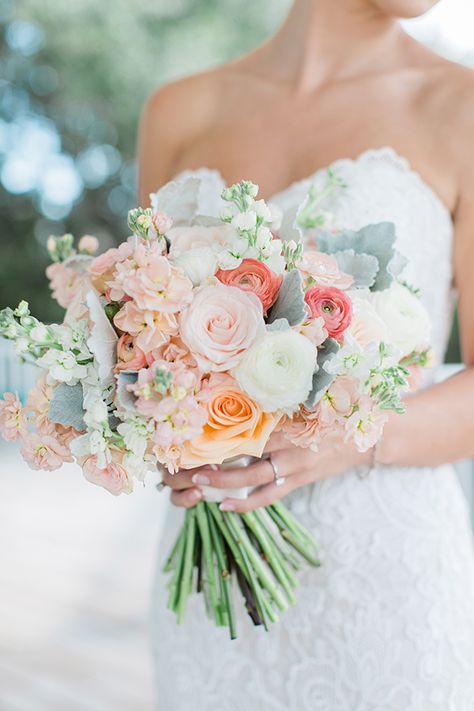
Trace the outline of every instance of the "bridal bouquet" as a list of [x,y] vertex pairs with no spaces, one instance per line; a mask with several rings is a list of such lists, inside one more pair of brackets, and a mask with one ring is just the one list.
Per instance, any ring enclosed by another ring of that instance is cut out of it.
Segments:
[[[170,472],[207,465],[238,466],[263,456],[270,435],[278,429],[295,445],[316,449],[323,438],[349,442],[363,452],[378,442],[388,410],[403,411],[401,396],[407,388],[410,370],[427,364],[430,324],[416,294],[398,279],[405,262],[394,247],[395,232],[392,224],[370,225],[357,232],[326,230],[314,189],[285,228],[276,209],[257,198],[258,187],[246,180],[224,190],[220,218],[199,214],[199,178],[166,184],[153,198],[153,208],[132,210],[129,215],[130,238],[96,258],[97,239],[84,235],[75,248],[71,234],[49,238],[48,248],[53,261],[47,272],[54,298],[66,309],[62,325],[40,323],[30,312],[27,302],[0,312],[0,335],[15,342],[20,357],[35,360],[42,374],[23,407],[15,394],[7,393],[0,405],[0,430],[7,440],[21,439],[23,456],[33,469],[55,470],[65,462],[78,461],[86,478],[114,494],[131,493],[135,481],[143,481],[147,471],[163,467]],[[165,567],[170,574],[169,605],[181,621],[193,587],[202,592],[210,617],[236,635],[232,588],[238,584],[253,622],[267,626],[295,600],[296,572],[303,560],[318,566],[317,548],[312,536],[280,502],[246,514],[220,511],[217,502],[225,496],[246,496],[247,491],[205,490],[206,500],[186,512],[184,523]],[[317,245],[305,251],[303,241]]]

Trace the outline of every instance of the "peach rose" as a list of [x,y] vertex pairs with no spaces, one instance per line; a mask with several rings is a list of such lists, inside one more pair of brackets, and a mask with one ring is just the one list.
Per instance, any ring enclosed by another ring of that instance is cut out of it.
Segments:
[[242,455],[261,456],[269,437],[278,423],[280,416],[263,412],[259,406],[239,388],[235,380],[228,375],[219,373],[212,375],[203,394],[207,405],[207,421],[201,435],[185,443],[182,451],[180,465],[185,469],[207,464],[219,464],[232,457]]
[[136,344],[133,337],[129,334],[125,333],[119,338],[117,345],[117,356],[118,362],[114,369],[117,371],[125,370],[130,371],[138,371],[147,365],[146,355]]
[[181,338],[196,358],[199,366],[204,372],[228,370],[236,366],[242,355],[259,337],[266,334],[261,301],[252,293],[244,292],[238,288],[217,283],[203,288],[197,292],[191,304],[181,313]]
[[116,496],[122,493],[131,493],[133,489],[133,483],[128,474],[127,470],[122,464],[122,456],[120,452],[112,450],[112,459],[104,468],[100,468],[97,463],[97,459],[96,455],[92,455],[81,462],[84,476],[88,481],[104,488],[112,494]]
[[282,275],[278,275],[271,271],[263,262],[253,259],[244,259],[239,266],[234,269],[228,270],[219,269],[215,276],[224,284],[237,287],[245,291],[254,293],[261,301],[265,314],[276,301],[283,279]]

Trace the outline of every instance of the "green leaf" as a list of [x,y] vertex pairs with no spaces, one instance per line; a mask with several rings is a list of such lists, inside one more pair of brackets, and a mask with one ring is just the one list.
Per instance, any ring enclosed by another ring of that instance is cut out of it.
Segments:
[[285,275],[277,300],[271,309],[267,320],[270,324],[279,319],[286,319],[291,327],[296,326],[301,324],[307,317],[307,311],[304,299],[304,294],[302,278],[300,272],[296,270],[292,270]]
[[375,256],[368,254],[358,254],[352,249],[348,249],[334,254],[340,270],[354,277],[353,288],[369,288],[374,285],[379,266],[378,260]]
[[339,350],[340,347],[337,341],[329,337],[318,350],[317,365],[313,377],[312,389],[305,403],[305,407],[309,409],[313,408],[320,400],[333,382],[336,376],[327,372],[324,368],[324,364],[332,359]]

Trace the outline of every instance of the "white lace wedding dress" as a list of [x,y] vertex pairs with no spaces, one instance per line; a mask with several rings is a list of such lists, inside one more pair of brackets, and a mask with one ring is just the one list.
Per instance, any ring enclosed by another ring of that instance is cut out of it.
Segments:
[[[285,502],[320,541],[323,566],[303,572],[297,602],[269,632],[253,627],[243,611],[239,617],[239,639],[230,642],[226,629],[216,629],[204,613],[202,598],[193,596],[184,625],[178,628],[174,615],[166,610],[165,576],[159,571],[154,598],[153,622],[156,659],[158,711],[474,711],[474,558],[466,505],[451,465],[435,468],[380,467],[363,480],[353,472],[294,491]],[[398,247],[410,259],[405,278],[420,288],[433,320],[433,339],[438,361],[442,361],[452,316],[452,224],[449,212],[431,188],[391,148],[367,151],[356,160],[337,160],[332,167],[348,184],[327,205],[341,226],[356,228],[378,221],[394,221],[398,232]],[[303,199],[310,184],[326,181],[325,168],[271,198],[287,213]],[[204,213],[214,212],[223,181],[215,171],[195,171],[203,180],[201,192]],[[170,547],[183,513],[171,506],[160,546],[160,562]]]

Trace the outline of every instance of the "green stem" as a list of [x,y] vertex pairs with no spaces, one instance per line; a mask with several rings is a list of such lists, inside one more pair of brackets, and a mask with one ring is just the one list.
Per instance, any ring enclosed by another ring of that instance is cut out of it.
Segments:
[[301,567],[301,560],[300,556],[296,554],[294,550],[286,540],[282,538],[279,526],[275,522],[268,512],[266,508],[257,508],[254,512],[257,517],[268,533],[274,544],[278,547],[281,554],[294,570],[299,570]]
[[184,563],[184,555],[186,543],[186,536],[187,520],[186,517],[178,541],[179,543],[176,555],[176,563],[174,568],[174,572],[169,585],[168,608],[174,612],[176,612],[176,608],[179,597],[182,576]]
[[196,531],[196,516],[194,508],[187,509],[186,516],[187,521],[186,530],[186,543],[184,555],[183,571],[180,583],[179,595],[177,605],[177,618],[179,624],[183,623],[187,600],[192,590],[192,584],[194,556],[194,547]]
[[208,514],[208,522],[215,547],[216,554],[219,566],[220,578],[227,617],[227,621],[231,639],[237,638],[235,616],[232,595],[232,579],[227,558],[220,533],[214,520],[211,514]]
[[176,561],[179,548],[180,547],[184,529],[182,528],[179,533],[176,539],[172,549],[163,567],[163,572],[167,573],[171,571],[175,566]]
[[215,569],[212,543],[208,517],[206,510],[207,505],[203,502],[199,502],[196,507],[196,513],[197,523],[202,542],[203,552],[203,556],[206,572],[206,577],[204,585],[208,591],[210,605],[217,625],[222,625],[222,620],[220,612],[221,604],[216,586]]

